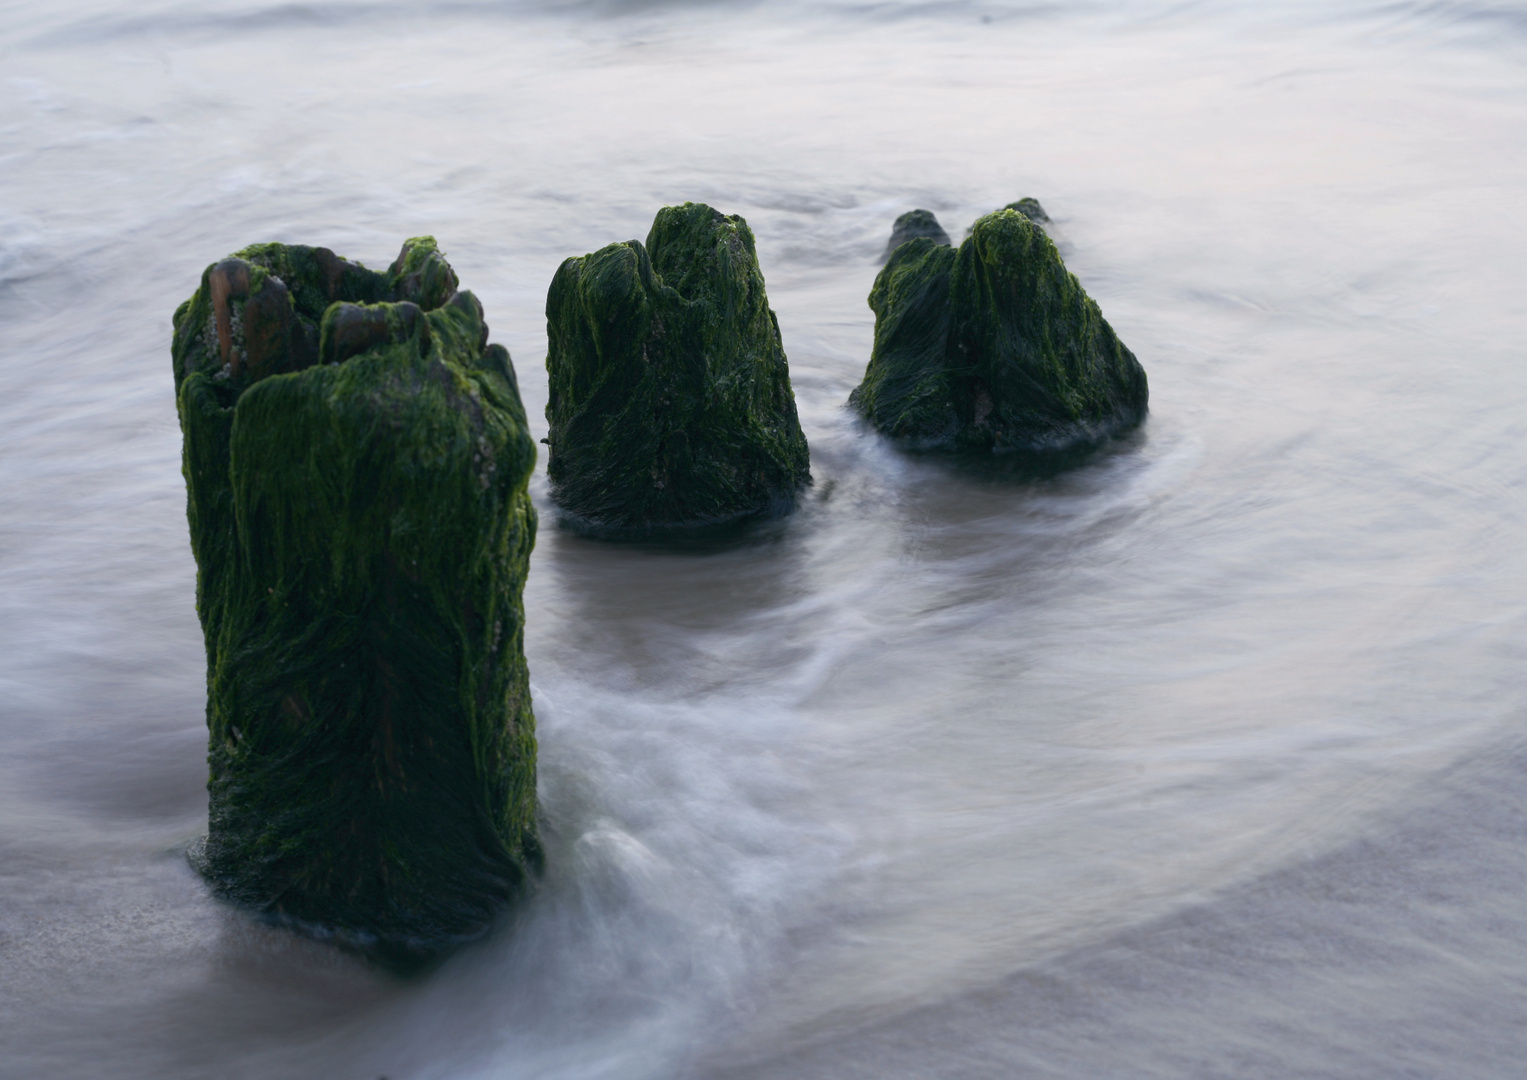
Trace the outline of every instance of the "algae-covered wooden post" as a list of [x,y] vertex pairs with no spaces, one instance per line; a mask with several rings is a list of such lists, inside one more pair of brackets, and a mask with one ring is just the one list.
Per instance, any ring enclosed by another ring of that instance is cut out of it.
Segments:
[[645,242],[618,243],[562,263],[548,291],[548,470],[553,496],[574,521],[596,530],[623,533],[721,523],[787,509],[810,477],[807,444],[800,425],[777,321],[769,307],[752,233],[741,217],[724,215],[704,204],[687,203],[660,210]]
[[526,489],[535,455],[508,352],[488,343],[481,308],[427,237],[410,240],[387,273],[372,272],[323,248],[270,244],[250,247],[208,268],[196,293],[175,313],[173,351],[191,534],[208,662],[209,830],[201,869],[221,894],[317,932],[396,955],[426,955],[480,933],[537,867],[534,724],[524,655],[522,591],[537,523]]
[[1036,198],[1024,197],[1007,205],[1004,209],[1014,210],[1036,223],[1048,223],[1051,219]]
[[913,445],[995,451],[1051,452],[1094,444],[1141,422],[1147,410],[1148,388],[1145,372],[1062,261],[1058,251],[1039,223],[1049,220],[1037,201],[1028,198],[978,220],[957,250],[922,237],[898,245],[875,281],[868,302],[877,315],[873,351],[863,380],[849,400],[880,432]]
[[894,222],[892,232],[881,260],[884,264],[900,245],[918,237],[925,237],[940,245],[949,245],[951,241],[947,233],[938,222],[933,212],[923,209],[915,209],[899,216]]

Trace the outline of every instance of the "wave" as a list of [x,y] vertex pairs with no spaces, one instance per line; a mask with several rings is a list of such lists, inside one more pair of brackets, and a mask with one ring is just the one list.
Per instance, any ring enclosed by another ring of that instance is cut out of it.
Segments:
[[1423,38],[1440,38],[1466,44],[1482,45],[1518,44],[1527,39],[1527,3],[1479,3],[1454,0],[1429,0],[1429,2],[1387,3],[1370,9],[1370,15],[1386,24],[1386,29],[1393,34]]
[[1272,5],[1246,0],[1082,0],[1073,4],[1030,0],[779,0],[442,0],[424,4],[402,0],[318,0],[311,2],[252,3],[219,11],[177,0],[156,6],[140,4],[129,13],[108,0],[79,0],[42,9],[13,2],[0,4],[0,24],[8,27],[0,43],[55,49],[150,36],[207,38],[348,27],[402,21],[580,18],[611,20],[648,15],[756,13],[780,21],[826,20],[848,25],[914,20],[957,23],[1087,19],[1121,24],[1237,18],[1276,23],[1359,24],[1386,37],[1431,37],[1447,43],[1498,44],[1527,39],[1527,3],[1433,0],[1402,2],[1288,0]]
[[1001,980],[854,1027],[831,1028],[713,1052],[694,1075],[742,1080],[778,1080],[806,1076],[960,1076],[969,1080],[1016,1076],[1123,1076],[1177,1080],[1228,1076],[1266,1080],[1297,1075],[1359,1080],[1402,1075],[1494,1078],[1516,1075],[1526,1041],[1518,1018],[1520,980],[1527,974],[1527,918],[1518,900],[1527,884],[1522,839],[1527,742],[1509,730],[1418,784],[1406,801],[1377,815],[1338,846],[1306,855],[1223,892],[1189,896],[1179,909],[1014,971]]

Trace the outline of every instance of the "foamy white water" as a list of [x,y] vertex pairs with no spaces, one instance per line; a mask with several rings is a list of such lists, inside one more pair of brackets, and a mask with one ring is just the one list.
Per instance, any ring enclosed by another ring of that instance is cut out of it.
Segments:
[[[0,1077],[464,1078],[1515,1077],[1527,1052],[1527,686],[1526,424],[1527,6],[1475,4],[707,5],[114,5],[71,0],[0,6]],[[550,869],[541,892],[493,935],[420,980],[399,981],[212,901],[180,853],[205,827],[203,673],[169,360],[169,317],[210,261],[256,240],[313,243],[382,266],[408,235],[433,234],[513,355],[536,437],[544,435],[544,291],[561,259],[645,233],[658,206],[688,198],[747,216],[782,329],[817,482],[799,512],[725,545],[681,549],[598,543],[560,531],[538,476],[543,526],[526,595]],[[873,319],[864,302],[894,216],[925,206],[958,238],[978,215],[1027,194],[1046,204],[1064,255],[1152,379],[1146,428],[1072,473],[1034,478],[897,453],[841,408],[867,360]]]

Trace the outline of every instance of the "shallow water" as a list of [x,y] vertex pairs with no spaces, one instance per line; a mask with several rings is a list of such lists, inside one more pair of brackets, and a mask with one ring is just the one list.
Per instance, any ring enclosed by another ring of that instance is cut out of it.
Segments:
[[[1518,5],[1093,4],[583,5],[111,5],[0,3],[0,1076],[273,1078],[1514,1077],[1527,1050],[1527,742],[1522,739],[1527,302],[1527,9]],[[599,543],[559,529],[540,474],[532,487],[544,520],[526,596],[550,871],[534,901],[426,978],[402,982],[212,902],[180,853],[205,828],[203,670],[169,363],[169,317],[208,262],[257,239],[313,243],[383,266],[407,235],[433,233],[514,357],[536,437],[544,435],[544,291],[560,259],[645,232],[657,207],[687,198],[748,217],[782,328],[816,481],[799,512],[730,542],[687,548]],[[1066,259],[1151,375],[1152,413],[1143,431],[1058,477],[962,468],[889,449],[841,408],[867,361],[873,319],[864,301],[894,216],[923,205],[958,238],[978,215],[1026,194],[1044,202]]]

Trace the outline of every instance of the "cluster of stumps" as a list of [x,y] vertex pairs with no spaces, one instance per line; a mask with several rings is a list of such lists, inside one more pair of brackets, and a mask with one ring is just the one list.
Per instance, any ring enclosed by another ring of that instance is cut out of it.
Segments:
[[[538,522],[526,488],[537,456],[511,362],[431,238],[412,239],[384,273],[315,247],[258,244],[206,269],[199,290],[175,312],[173,354],[199,612],[208,654],[209,836],[194,858],[217,892],[270,917],[407,966],[485,932],[504,902],[528,888],[542,860],[536,823],[534,723],[523,644],[522,592]],[[553,497],[574,526],[599,534],[636,537],[788,512],[811,473],[782,343],[746,221],[695,203],[661,209],[648,236],[563,262],[548,291],[548,469]],[[927,210],[900,217],[868,301],[876,315],[873,355],[849,402],[878,431],[908,447],[1044,454],[1096,444],[1141,421],[1147,405],[1146,375],[1062,262],[1038,203],[1028,198],[980,219],[957,249]]]

